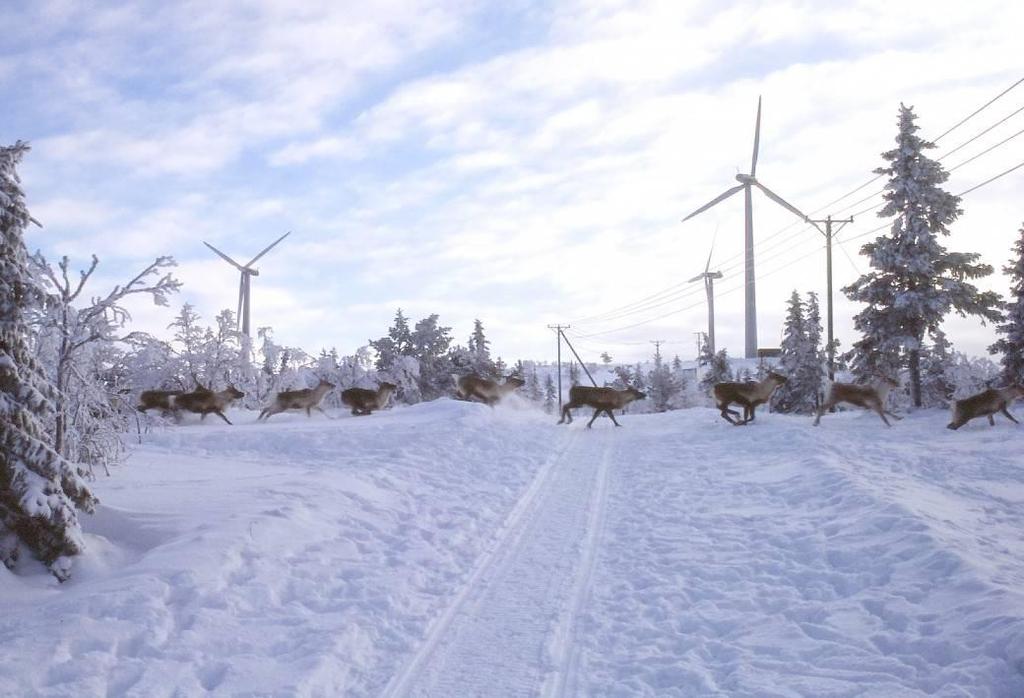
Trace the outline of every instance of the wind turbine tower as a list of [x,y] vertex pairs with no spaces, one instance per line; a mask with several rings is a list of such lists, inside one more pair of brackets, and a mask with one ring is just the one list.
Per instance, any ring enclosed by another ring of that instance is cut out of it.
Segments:
[[756,300],[755,285],[753,235],[752,190],[755,186],[769,198],[807,222],[807,216],[759,182],[755,177],[758,156],[761,115],[761,100],[759,96],[756,120],[752,160],[749,174],[737,174],[736,179],[740,184],[727,190],[683,219],[684,222],[712,207],[742,190],[744,190],[745,208],[745,358],[756,358],[757,352]]
[[215,253],[238,270],[241,274],[239,290],[237,320],[238,328],[246,339],[251,338],[250,326],[251,292],[251,277],[259,275],[259,271],[251,266],[289,235],[289,231],[272,243],[244,265],[239,264],[222,252],[208,243],[203,243]]
[[713,283],[715,279],[719,279],[724,276],[720,271],[712,272],[709,271],[710,263],[713,250],[713,243],[711,248],[704,272],[690,279],[689,283],[695,282],[703,279],[707,295],[708,311],[708,328],[707,339],[709,348],[712,355],[716,353],[715,334],[714,305],[714,296]]

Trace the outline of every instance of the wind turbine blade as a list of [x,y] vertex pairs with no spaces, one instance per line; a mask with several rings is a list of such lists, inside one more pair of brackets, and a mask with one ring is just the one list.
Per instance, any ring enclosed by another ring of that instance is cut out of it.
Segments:
[[759,95],[758,105],[755,128],[755,134],[751,167],[750,174],[751,178],[755,176],[759,149],[759,137],[761,117],[761,98]]
[[290,235],[291,230],[283,235],[262,251],[247,263],[245,266],[249,267],[255,263],[259,259],[289,235]]
[[699,214],[743,189],[746,184],[741,184],[731,188],[703,206],[694,211],[682,220],[683,222]]
[[236,329],[240,331],[241,330],[242,314],[242,308],[244,293],[245,279],[246,273],[243,271],[241,275],[239,288],[238,307],[236,315]]
[[208,243],[204,242],[202,243],[205,245],[223,259],[232,265],[240,270],[244,268],[236,262],[225,254],[219,250]]
[[766,195],[774,201],[792,212],[806,222],[809,220],[806,215],[794,206],[790,204],[773,192],[759,182],[754,181],[754,184]]
[[707,274],[709,270],[710,266],[710,262],[712,257],[714,245],[715,243],[715,239],[717,235],[717,229],[716,234],[713,238],[711,247],[709,251],[709,255],[707,261],[704,274]]
[[687,283],[691,283],[700,280],[704,277],[704,274],[700,274],[690,279]]

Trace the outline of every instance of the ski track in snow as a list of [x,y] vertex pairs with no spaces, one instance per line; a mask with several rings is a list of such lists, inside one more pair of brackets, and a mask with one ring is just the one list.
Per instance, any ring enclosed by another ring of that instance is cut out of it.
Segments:
[[18,577],[0,570],[0,696],[814,696],[956,696],[1014,698],[1024,695],[1024,427],[976,423],[950,433],[940,412],[918,412],[887,430],[874,415],[850,412],[828,415],[816,429],[807,418],[762,414],[753,425],[732,428],[709,409],[623,417],[623,430],[598,419],[593,428],[554,426],[552,418],[532,411],[441,401],[355,419],[278,416],[268,424],[193,424],[157,432],[114,477],[94,483],[104,505],[84,521],[90,548],[65,586],[27,565]]
[[557,633],[558,625],[571,630],[585,583],[574,586],[578,568],[592,557],[594,544],[593,526],[602,505],[605,475],[613,452],[609,433],[591,439],[589,444],[565,451],[537,478],[540,486],[531,490],[520,504],[521,513],[501,537],[493,554],[484,559],[440,624],[428,636],[423,648],[383,695],[388,696],[431,696],[480,695],[537,696],[548,672],[557,686],[569,678],[568,632]]

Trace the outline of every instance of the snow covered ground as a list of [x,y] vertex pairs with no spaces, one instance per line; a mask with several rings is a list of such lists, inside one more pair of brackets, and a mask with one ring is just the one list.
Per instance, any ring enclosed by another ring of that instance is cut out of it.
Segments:
[[945,429],[946,413],[919,412],[887,430],[874,415],[853,412],[827,416],[816,430],[809,418],[762,414],[751,427],[730,427],[711,410],[695,409],[656,415],[626,415],[619,430],[602,418],[588,432],[582,419],[567,427],[536,411],[443,400],[359,418],[282,415],[257,425],[254,414],[235,413],[236,427],[207,421],[153,432],[125,466],[93,485],[104,505],[85,521],[90,548],[64,586],[29,565],[17,576],[0,569],[0,696],[625,696],[1024,696],[1024,429],[999,419],[996,429],[979,420],[955,433]]

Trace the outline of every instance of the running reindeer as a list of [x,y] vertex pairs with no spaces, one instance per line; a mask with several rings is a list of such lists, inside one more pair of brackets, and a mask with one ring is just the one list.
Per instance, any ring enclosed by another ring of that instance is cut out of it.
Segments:
[[176,390],[147,390],[140,393],[139,400],[139,404],[135,407],[138,411],[146,413],[149,409],[159,409],[164,414],[168,413],[173,411],[173,400],[176,396],[181,395],[184,391]]
[[170,405],[176,419],[179,419],[181,410],[201,414],[201,422],[209,413],[218,414],[227,424],[232,424],[223,412],[234,401],[244,397],[245,393],[230,385],[224,390],[215,392],[200,385],[198,389],[192,392],[176,394],[170,397]]
[[456,385],[456,397],[465,400],[476,398],[493,408],[495,404],[507,395],[525,385],[525,381],[517,377],[507,377],[503,383],[499,384],[494,381],[472,374],[460,377],[453,374]]
[[307,417],[311,417],[311,410],[316,409],[330,420],[330,416],[319,406],[325,396],[335,385],[321,378],[316,387],[277,393],[272,404],[264,409],[259,415],[258,420],[267,420],[275,414],[291,409],[306,410]]
[[591,419],[587,424],[587,428],[591,428],[593,423],[601,412],[606,413],[612,420],[616,428],[621,426],[614,417],[613,410],[623,408],[633,401],[646,398],[646,394],[630,386],[623,390],[619,390],[608,387],[577,386],[571,387],[569,395],[570,399],[563,407],[561,417],[558,424],[573,422],[571,410],[583,406],[593,407],[595,411]]
[[373,410],[382,409],[386,406],[391,395],[396,390],[397,386],[388,382],[382,382],[376,391],[362,388],[349,388],[342,392],[341,397],[342,403],[352,408],[351,413],[355,416],[371,414]]
[[[750,381],[744,382],[726,382],[716,383],[713,388],[713,392],[716,404],[721,411],[721,416],[727,421],[734,425],[744,425],[754,420],[756,407],[767,402],[771,397],[774,391],[787,382],[787,377],[773,371],[768,371],[767,377],[759,382]],[[739,417],[739,411],[728,408],[734,403],[742,406],[744,410],[742,420],[737,421],[734,417]]]
[[831,384],[827,399],[819,408],[813,425],[817,426],[822,415],[837,405],[844,402],[872,410],[878,414],[887,427],[891,427],[890,422],[886,419],[887,415],[899,421],[903,418],[885,409],[886,400],[891,390],[899,386],[899,382],[893,377],[878,375],[868,384],[859,384],[835,382]]
[[1013,422],[1019,424],[1018,420],[1013,417],[1008,408],[1016,398],[1024,398],[1024,385],[1017,384],[1000,389],[989,389],[965,399],[957,400],[954,404],[952,421],[946,427],[952,430],[957,429],[976,417],[987,416],[990,426],[995,426],[994,413],[1001,412]]

